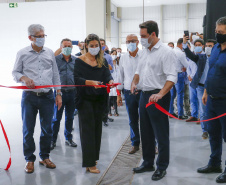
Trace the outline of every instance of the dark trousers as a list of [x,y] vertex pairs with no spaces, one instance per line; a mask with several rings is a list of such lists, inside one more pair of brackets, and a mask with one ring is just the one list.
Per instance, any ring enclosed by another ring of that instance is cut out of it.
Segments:
[[107,94],[107,97],[105,105],[106,105],[104,108],[103,116],[102,120],[103,122],[107,122],[108,120],[109,106],[108,108],[109,100],[109,94]]
[[99,160],[99,156],[101,143],[102,127],[102,123],[103,113],[105,106],[103,106],[104,102],[102,101],[95,101],[97,102],[86,100],[82,100],[82,102],[78,110],[79,121],[80,133],[80,137],[82,149],[82,153],[83,159],[82,166],[85,167],[91,167],[96,165],[95,161]]
[[[58,112],[58,108],[55,104],[54,107],[54,117],[52,121],[52,141],[55,142],[57,141],[57,138],[60,126],[60,121],[61,121],[64,108],[65,108],[65,124],[64,135],[66,140],[72,140],[72,129],[74,117],[75,105],[75,100],[74,102],[75,94],[75,90],[71,90],[73,91],[63,92],[62,97],[62,106],[60,110]],[[56,91],[54,94],[56,95]]]
[[[211,153],[209,163],[209,165],[216,166],[217,166],[221,165],[222,147],[222,138],[223,136],[225,142],[226,140],[226,116],[207,122],[207,128],[209,135],[209,140],[211,149]],[[226,112],[226,99],[222,100],[223,99],[213,99],[209,97],[208,97],[206,109],[207,111],[207,119],[209,119],[220,115]]]
[[111,114],[111,106],[115,106],[114,107],[115,114],[118,114],[117,105],[117,96],[109,96],[108,106],[109,114]]
[[132,144],[132,146],[139,146],[140,144],[140,140],[139,125],[138,120],[139,122],[139,106],[140,96],[141,92],[140,92],[136,95],[131,94],[130,90],[124,90],[124,94],[125,98],[126,107],[129,118],[130,132],[130,136]]
[[42,160],[49,158],[51,140],[52,134],[51,125],[51,121],[53,116],[54,110],[54,97],[53,93],[46,95],[41,96],[37,96],[29,92],[23,92],[21,104],[22,111],[23,129],[23,150],[26,162],[27,161],[33,161],[33,163],[36,159],[36,156],[34,154],[36,148],[33,136],[34,134],[34,130],[36,122],[36,117],[39,110],[39,115],[41,128],[40,143],[39,142],[40,147],[40,151],[39,155]]
[[[154,105],[152,105],[147,108],[146,109],[146,105],[148,102],[149,98],[152,94],[151,92],[147,93],[145,92],[141,92],[140,103],[140,121],[141,137],[143,153],[143,161],[144,159],[143,165],[150,167],[150,166],[154,165],[155,153],[155,138],[156,138],[158,145],[159,154],[156,162],[157,166],[158,169],[162,170],[166,170],[168,166],[169,162],[169,122],[168,116],[163,113],[157,109]],[[170,93],[167,93],[162,99],[157,102],[158,104],[164,108],[164,109],[169,110],[170,98]]]

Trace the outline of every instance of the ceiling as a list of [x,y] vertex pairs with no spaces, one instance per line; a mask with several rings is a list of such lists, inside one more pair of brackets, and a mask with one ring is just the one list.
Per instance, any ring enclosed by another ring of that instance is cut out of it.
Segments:
[[[175,4],[179,4],[196,3],[205,3],[208,1],[206,0],[144,0],[145,7],[146,6],[156,6],[160,5]],[[111,1],[115,6],[120,7],[138,7],[143,6],[143,0],[111,0]]]

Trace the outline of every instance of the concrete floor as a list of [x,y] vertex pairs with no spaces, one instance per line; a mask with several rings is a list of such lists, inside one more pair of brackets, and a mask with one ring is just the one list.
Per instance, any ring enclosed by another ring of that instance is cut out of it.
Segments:
[[[25,162],[22,149],[22,125],[20,109],[20,94],[9,99],[0,99],[0,118],[4,125],[10,141],[12,153],[12,165],[9,171],[7,172],[3,170],[8,162],[9,152],[2,133],[0,130],[0,185],[48,185],[52,184],[57,185],[95,185],[108,166],[123,142],[129,134],[129,130],[127,114],[124,106],[119,109],[120,116],[115,118],[115,122],[111,123],[109,127],[103,127],[102,145],[101,150],[100,160],[97,167],[101,170],[101,174],[94,174],[86,173],[85,168],[82,168],[81,163],[81,156],[82,158],[80,143],[77,116],[75,120],[75,130],[73,131],[74,139],[78,146],[77,148],[72,148],[65,145],[63,132],[64,126],[62,123],[56,147],[51,153],[51,159],[57,166],[57,168],[52,170],[39,166],[38,161],[40,127],[38,118],[35,131],[36,151],[37,159],[35,163],[35,172],[32,174],[26,174],[24,171]],[[196,169],[207,164],[210,153],[210,149],[208,140],[202,140],[201,135],[201,130],[200,126],[193,123],[187,123],[170,119],[171,156],[169,168],[168,167],[166,177],[160,181],[155,182],[150,179],[153,173],[148,172],[141,174],[135,174],[132,184],[135,185],[153,184],[160,185],[213,185],[218,174],[203,175],[196,173]],[[225,148],[222,157],[223,165],[226,154]],[[15,95],[14,89],[13,92],[8,91]]]

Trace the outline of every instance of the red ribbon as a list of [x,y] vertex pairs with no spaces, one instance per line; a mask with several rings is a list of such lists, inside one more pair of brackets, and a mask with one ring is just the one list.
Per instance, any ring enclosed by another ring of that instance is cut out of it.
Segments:
[[[96,87],[107,88],[107,92],[110,93],[110,88],[113,87],[117,87],[117,86],[122,84],[118,83],[112,83],[114,84],[98,85],[49,85],[39,86],[35,86],[34,90],[35,89],[47,88],[54,87]],[[0,87],[8,88],[19,89],[28,89],[32,90],[26,86],[6,86],[0,85]]]
[[10,157],[7,165],[5,169],[6,170],[8,170],[10,168],[11,164],[11,151],[9,141],[6,133],[2,123],[0,119],[0,124],[5,138],[6,142],[7,143],[10,154]]
[[[183,120],[176,117],[171,114],[166,110],[158,104],[154,102],[149,102],[151,103],[146,104],[146,108],[152,105],[152,104],[155,105],[156,108],[165,114],[178,120]],[[205,122],[217,119],[221,117],[226,116],[226,113],[223,114],[218,116],[207,120],[193,121],[190,122]]]

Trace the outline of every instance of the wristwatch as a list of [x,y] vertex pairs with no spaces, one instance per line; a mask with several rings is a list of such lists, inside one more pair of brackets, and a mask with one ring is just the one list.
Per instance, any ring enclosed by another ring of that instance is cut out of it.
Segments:
[[58,95],[62,96],[62,92],[57,92],[56,95]]

